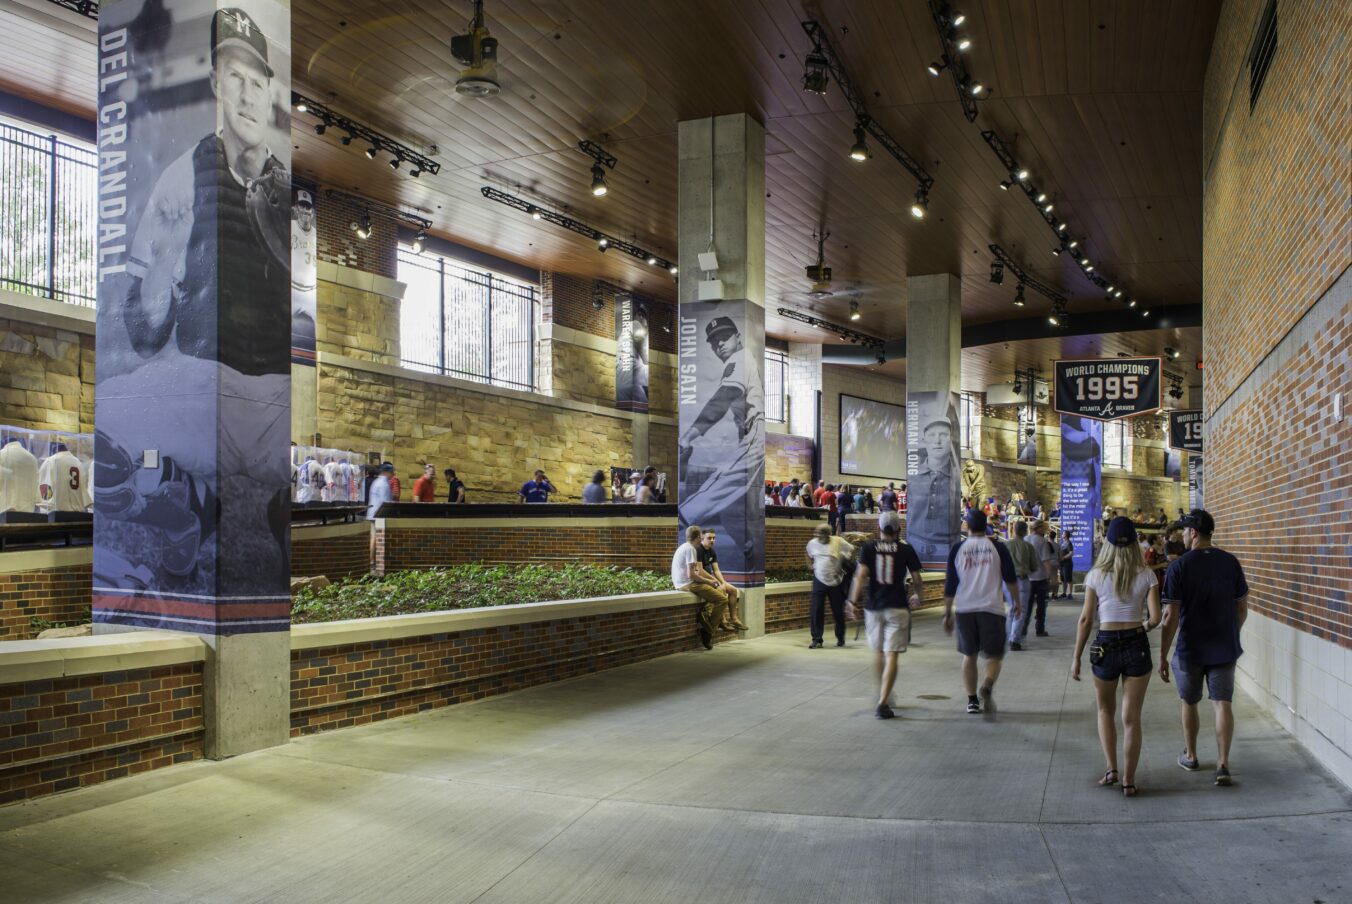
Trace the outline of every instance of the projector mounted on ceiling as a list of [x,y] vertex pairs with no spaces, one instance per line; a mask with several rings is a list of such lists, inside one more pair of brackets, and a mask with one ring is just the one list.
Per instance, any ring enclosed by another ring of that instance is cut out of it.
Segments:
[[830,233],[823,233],[816,236],[817,240],[817,257],[815,263],[806,267],[805,272],[808,279],[812,284],[807,294],[811,298],[822,298],[831,296],[830,286],[832,278],[832,272],[830,267],[825,266],[824,255],[824,242]]
[[469,34],[452,36],[451,51],[454,58],[466,67],[457,78],[455,89],[458,94],[474,97],[486,97],[499,95],[501,88],[496,72],[497,52],[498,41],[490,36],[484,23],[483,0],[475,0],[473,17],[469,24]]

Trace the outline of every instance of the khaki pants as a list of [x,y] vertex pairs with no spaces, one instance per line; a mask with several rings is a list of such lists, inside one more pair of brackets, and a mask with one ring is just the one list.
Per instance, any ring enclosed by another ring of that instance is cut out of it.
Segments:
[[679,589],[693,594],[702,602],[697,617],[701,625],[712,633],[716,633],[715,613],[729,602],[725,592],[720,589],[708,584],[698,583],[692,583]]

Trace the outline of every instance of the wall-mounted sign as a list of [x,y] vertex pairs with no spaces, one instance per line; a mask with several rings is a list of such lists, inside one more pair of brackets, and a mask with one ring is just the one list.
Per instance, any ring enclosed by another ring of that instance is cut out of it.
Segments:
[[1203,453],[1203,417],[1201,409],[1174,409],[1168,413],[1169,439],[1169,447],[1175,450],[1184,451],[1199,455]]
[[1161,385],[1162,359],[1158,357],[1136,357],[1132,358],[1061,360],[1055,361],[1055,410],[1061,413],[1105,420],[1121,419],[1158,410],[1162,406]]
[[645,412],[649,411],[649,346],[647,309],[627,293],[617,295],[615,300],[616,310],[615,315],[617,348],[616,363],[616,407],[625,411]]

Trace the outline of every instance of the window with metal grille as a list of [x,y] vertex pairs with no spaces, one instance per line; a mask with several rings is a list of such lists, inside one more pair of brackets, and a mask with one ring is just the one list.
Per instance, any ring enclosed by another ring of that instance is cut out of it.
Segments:
[[1129,470],[1131,466],[1132,452],[1132,432],[1126,422],[1118,420],[1105,422],[1103,428],[1102,467],[1112,469]]
[[535,388],[534,355],[535,325],[539,316],[538,287],[497,274],[472,270],[452,260],[416,254],[408,247],[399,248],[398,277],[407,287],[400,311],[401,361],[406,368],[530,392]]
[[1254,42],[1249,55],[1250,112],[1252,113],[1260,95],[1269,69],[1277,48],[1277,0],[1269,0],[1258,26]]
[[765,353],[764,384],[764,393],[766,408],[765,416],[768,421],[778,423],[785,423],[787,419],[786,391],[787,353],[774,349],[767,349]]
[[97,204],[97,155],[93,145],[25,129],[13,122],[0,117],[0,288],[91,307],[95,303]]
[[979,456],[980,450],[981,415],[980,406],[976,398],[968,394],[961,394],[960,399],[960,446],[962,450],[970,452],[973,457]]

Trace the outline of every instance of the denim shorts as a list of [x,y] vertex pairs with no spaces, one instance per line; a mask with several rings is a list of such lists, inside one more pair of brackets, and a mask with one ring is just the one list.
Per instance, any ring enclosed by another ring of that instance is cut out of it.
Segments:
[[1123,677],[1132,678],[1148,675],[1153,669],[1151,649],[1148,636],[1142,628],[1120,631],[1098,631],[1092,647],[1104,647],[1105,651],[1097,663],[1092,648],[1090,659],[1093,673],[1099,680],[1114,682]]
[[1233,697],[1236,665],[1234,662],[1207,666],[1180,660],[1176,653],[1172,659],[1174,678],[1180,699],[1187,704],[1194,705],[1201,701],[1203,680],[1205,680],[1209,698],[1214,701],[1223,702],[1231,702]]

